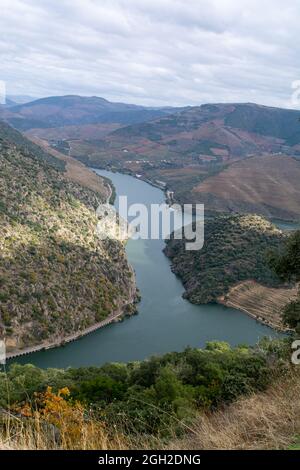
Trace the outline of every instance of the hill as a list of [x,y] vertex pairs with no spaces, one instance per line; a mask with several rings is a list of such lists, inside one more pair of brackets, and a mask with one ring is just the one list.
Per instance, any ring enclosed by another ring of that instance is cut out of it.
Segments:
[[194,187],[191,193],[192,202],[200,201],[205,204],[206,211],[223,212],[249,212],[258,213],[270,218],[293,220],[300,220],[300,160],[284,155],[266,155],[262,156],[251,157],[234,163],[224,169],[217,174],[209,177]]
[[73,95],[62,96],[43,98],[27,103],[11,107],[3,113],[3,117],[12,125],[18,129],[23,131],[35,128],[50,128],[68,126],[93,124],[97,123],[108,124],[112,123],[125,125],[149,120],[160,117],[169,112],[168,108],[156,109],[122,103],[112,103],[100,97],[85,97]]
[[[261,217],[254,215],[232,215],[207,220],[205,224],[205,238],[204,247],[197,251],[186,251],[185,246],[185,239],[177,240],[172,237],[167,242],[165,253],[171,260],[172,271],[180,277],[185,288],[184,296],[193,303],[202,304],[213,302],[227,303],[252,315],[264,322],[277,327],[283,327],[280,319],[283,308],[297,293],[297,288],[283,289],[278,277],[274,273],[268,265],[268,255],[271,250],[276,250],[282,247],[285,236],[270,223]],[[274,288],[278,288],[278,295],[274,295]]]
[[175,114],[167,115],[153,121],[127,126],[113,132],[103,140],[99,148],[99,160],[102,151],[108,153],[107,157],[114,161],[124,157],[123,150],[127,150],[127,159],[144,159],[154,164],[163,159],[177,165],[199,164],[207,162],[225,162],[264,152],[277,152],[285,149],[290,153],[299,153],[298,149],[293,147],[300,143],[300,111],[273,108],[252,104],[209,104],[183,110]]
[[41,139],[54,149],[91,167],[110,168],[135,175],[171,191],[174,199],[180,203],[204,203],[208,212],[221,212],[258,213],[266,217],[297,221],[300,217],[299,191],[300,143],[300,111],[275,108],[248,103],[242,104],[210,104],[179,109],[165,108],[156,109],[119,103],[111,103],[99,97],[62,96],[46,98],[10,108],[4,112],[6,119],[14,125],[24,130],[31,139]]
[[31,158],[35,158],[35,159],[48,164],[61,171],[65,171],[65,166],[64,162],[50,154],[46,152],[39,146],[25,137],[19,132],[15,129],[4,122],[0,120],[0,138],[4,141],[10,146],[16,148],[14,149],[19,150],[25,155],[31,155]]
[[[299,218],[299,210],[293,210],[289,206],[298,207],[298,186],[292,173],[298,165],[289,159],[284,170],[285,156],[300,157],[300,111],[274,108],[249,103],[247,104],[212,104],[189,108],[175,114],[165,116],[153,121],[123,127],[105,136],[98,141],[89,138],[71,141],[71,154],[91,166],[108,167],[140,175],[144,179],[163,182],[168,189],[174,192],[175,199],[181,203],[201,202],[205,192],[209,193],[205,199],[208,209],[230,211],[232,206],[233,210],[249,212],[249,209],[271,217]],[[274,193],[270,191],[265,201],[259,199],[267,195],[261,191],[262,187],[270,185],[269,167],[276,176],[277,197],[273,208],[271,198]],[[233,202],[231,198],[230,187],[237,184],[248,188],[248,196],[243,200],[243,194],[239,194]],[[240,167],[235,163],[250,157],[257,157],[248,164],[253,166],[248,173],[247,163],[241,163],[241,172],[234,173]],[[219,174],[230,175],[223,188],[215,184]],[[201,183],[212,176],[210,191],[201,190]],[[272,160],[270,166],[264,164],[269,160],[259,160],[264,156],[268,157],[276,155],[282,158]],[[221,202],[218,191],[222,191],[226,195]],[[289,198],[285,197],[286,187],[289,192]],[[255,178],[259,172],[259,179]]]
[[26,139],[5,124],[0,126],[0,229],[1,233],[0,254],[0,330],[6,341],[8,352],[35,346],[41,347],[57,341],[63,341],[66,335],[84,333],[85,329],[99,323],[113,313],[131,311],[135,298],[134,276],[127,262],[123,244],[117,241],[99,241],[94,230],[98,222],[95,212],[99,202],[107,200],[107,188],[103,194],[70,180],[59,167],[65,168],[65,163]]

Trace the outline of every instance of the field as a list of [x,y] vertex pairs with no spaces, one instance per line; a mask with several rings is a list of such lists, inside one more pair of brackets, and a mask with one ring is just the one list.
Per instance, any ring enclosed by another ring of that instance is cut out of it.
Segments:
[[294,220],[300,220],[300,161],[284,155],[266,155],[250,158],[234,163],[216,175],[208,178],[193,189],[195,200],[205,202],[207,209],[223,212],[239,211],[259,213],[271,218],[278,218]]
[[282,312],[284,308],[288,303],[297,298],[298,290],[299,286],[295,286],[290,288],[273,288],[261,285],[254,281],[250,280],[239,284],[230,289],[226,296],[219,299],[219,301],[229,307],[232,307],[241,310],[260,321],[279,330],[283,330],[287,328],[282,324]]

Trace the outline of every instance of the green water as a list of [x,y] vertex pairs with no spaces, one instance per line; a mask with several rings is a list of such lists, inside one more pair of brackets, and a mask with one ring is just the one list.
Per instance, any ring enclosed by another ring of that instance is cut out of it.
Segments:
[[[129,261],[135,269],[137,282],[142,298],[138,308],[139,314],[127,319],[120,323],[110,325],[63,347],[36,353],[19,358],[15,361],[22,363],[32,363],[42,367],[58,367],[100,365],[106,362],[117,361],[129,361],[143,359],[151,355],[183,350],[186,346],[203,347],[208,340],[224,340],[234,345],[241,343],[253,344],[263,336],[276,336],[275,332],[239,311],[218,305],[195,306],[182,298],[183,287],[179,279],[171,272],[169,262],[162,252],[164,245],[163,240],[130,240],[126,248]],[[99,170],[97,172],[110,178],[113,182],[118,195],[127,195],[129,203],[141,202],[147,204],[164,202],[164,195],[162,191],[130,176]]]

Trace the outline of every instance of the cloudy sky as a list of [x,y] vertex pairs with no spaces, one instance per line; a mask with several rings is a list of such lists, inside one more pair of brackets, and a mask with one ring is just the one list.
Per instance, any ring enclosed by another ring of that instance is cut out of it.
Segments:
[[59,0],[0,0],[0,80],[5,80],[8,94],[28,94],[36,97],[69,94],[96,95],[112,100],[151,105],[193,105],[209,102],[252,102],[285,107],[300,107],[297,90],[300,85],[300,0]]

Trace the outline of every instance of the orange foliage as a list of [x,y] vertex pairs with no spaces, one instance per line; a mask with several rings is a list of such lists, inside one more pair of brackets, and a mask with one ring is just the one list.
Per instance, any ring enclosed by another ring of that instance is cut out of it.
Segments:
[[35,403],[31,404],[27,403],[16,410],[25,417],[32,418],[37,422],[46,421],[54,426],[58,429],[63,448],[82,448],[82,442],[86,443],[87,449],[95,439],[99,440],[99,437],[107,439],[106,427],[104,423],[95,420],[91,418],[79,402],[74,402],[65,399],[70,396],[70,390],[66,387],[61,389],[55,394],[49,386],[44,393],[35,393]]

